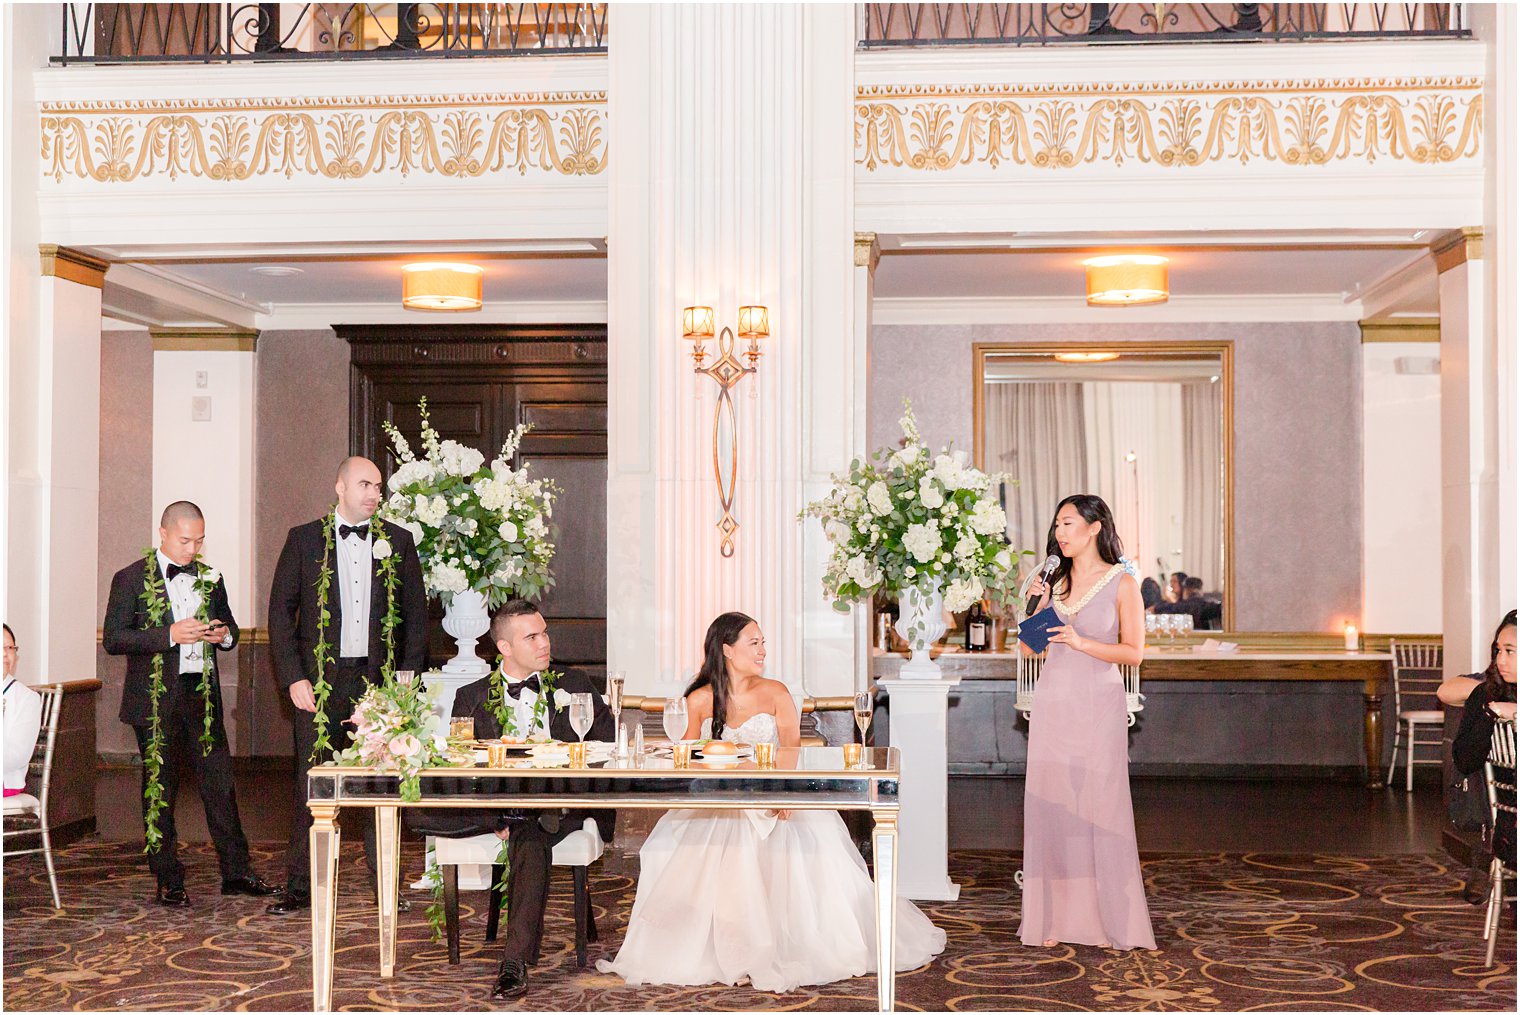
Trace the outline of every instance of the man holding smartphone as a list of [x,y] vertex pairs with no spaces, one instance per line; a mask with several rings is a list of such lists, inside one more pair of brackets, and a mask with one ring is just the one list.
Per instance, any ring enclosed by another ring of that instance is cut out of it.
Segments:
[[[146,755],[151,734],[153,657],[163,656],[163,693],[157,705],[163,742],[160,778],[165,804],[157,819],[162,843],[147,859],[157,881],[157,901],[165,906],[189,907],[184,865],[178,859],[174,815],[180,780],[186,764],[194,767],[209,829],[219,857],[223,895],[268,896],[281,891],[252,872],[248,847],[238,814],[231,760],[225,732],[215,653],[234,648],[239,631],[230,609],[224,580],[218,576],[210,592],[206,623],[197,618],[202,602],[197,579],[204,566],[197,559],[206,535],[201,509],[189,501],[177,501],[164,509],[159,530],[160,544],[151,563],[156,567],[173,617],[152,625],[144,595],[149,560],[140,559],[117,572],[113,578],[103,631],[103,646],[108,653],[129,657],[119,718],[133,727],[141,751]],[[213,707],[212,747],[207,753],[200,741],[204,727],[204,700],[200,690],[206,652],[212,653],[210,684]]]

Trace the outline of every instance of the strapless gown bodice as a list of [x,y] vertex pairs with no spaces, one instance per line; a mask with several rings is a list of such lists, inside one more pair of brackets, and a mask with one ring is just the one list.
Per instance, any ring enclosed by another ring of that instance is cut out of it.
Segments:
[[[737,727],[725,726],[720,738],[727,742],[752,744],[761,743],[779,743],[779,732],[775,716],[768,713],[759,713],[746,720]],[[710,719],[704,719],[701,729],[704,738],[711,738],[712,723]]]

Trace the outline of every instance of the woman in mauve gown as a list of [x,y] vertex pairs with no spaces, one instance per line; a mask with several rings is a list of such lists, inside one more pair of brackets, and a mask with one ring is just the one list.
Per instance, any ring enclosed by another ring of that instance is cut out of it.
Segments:
[[1119,665],[1139,665],[1144,651],[1144,608],[1138,583],[1125,572],[1111,511],[1102,499],[1085,493],[1061,501],[1048,536],[1047,551],[1061,559],[1048,584],[1036,580],[1028,592],[1034,598],[1053,591],[1051,602],[1064,624],[1055,628],[1031,707],[1024,810],[1023,905],[1019,936],[1025,945],[1085,944],[1122,949],[1156,947],[1144,893],[1128,779],[1128,731],[1125,691]]

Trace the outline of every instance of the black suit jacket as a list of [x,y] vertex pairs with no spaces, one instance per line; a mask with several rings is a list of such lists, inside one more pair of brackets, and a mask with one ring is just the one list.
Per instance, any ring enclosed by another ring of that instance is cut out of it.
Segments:
[[[318,641],[317,628],[320,617],[316,588],[324,557],[326,518],[291,528],[278,561],[270,593],[268,627],[277,683],[286,689],[302,680],[316,681],[316,667],[314,653]],[[397,560],[397,594],[401,623],[395,634],[396,669],[423,672],[427,661],[427,599],[419,558],[411,533],[395,523],[382,523]],[[386,593],[377,562],[372,568],[368,679],[378,684],[384,660],[381,624],[386,610]],[[341,651],[341,606],[329,590],[330,618],[326,635],[336,657]],[[338,571],[335,536],[334,551],[326,556],[336,586]]]
[[[483,739],[492,739],[501,736],[501,728],[494,714],[487,705],[492,683],[498,674],[493,674],[460,688],[454,697],[452,716],[473,718],[475,737]],[[548,668],[562,674],[555,688],[570,693],[591,693],[593,702],[593,723],[586,735],[587,740],[612,741],[615,735],[612,713],[590,679],[579,670],[559,667],[551,663]],[[586,815],[597,821],[604,842],[612,842],[616,821],[615,811],[604,809],[567,812],[576,828]],[[550,733],[556,740],[573,741],[579,739],[570,724],[568,708],[554,709],[551,704],[548,712]]]
[[[180,671],[180,645],[170,645],[170,626],[175,622],[171,611],[166,617],[166,623],[150,627],[146,609],[141,598],[147,561],[140,559],[118,571],[113,577],[103,628],[103,647],[110,654],[128,656],[126,677],[119,714],[121,721],[133,725],[146,725],[152,720],[151,673],[153,657],[165,656],[164,674],[167,683],[176,679]],[[224,621],[232,635],[232,647],[236,646],[240,631],[230,609],[224,581],[219,579],[211,593],[208,609],[210,617]],[[216,671],[216,657],[213,651],[212,695],[218,724],[222,722],[222,705]],[[206,650],[222,646],[205,644]]]

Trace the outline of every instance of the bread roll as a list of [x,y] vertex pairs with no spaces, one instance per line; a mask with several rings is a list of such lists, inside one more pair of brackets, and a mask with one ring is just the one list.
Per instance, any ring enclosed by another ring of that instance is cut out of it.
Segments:
[[705,755],[725,755],[732,756],[738,754],[738,747],[732,743],[720,740],[714,740],[707,743],[704,747],[702,753]]

